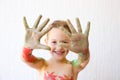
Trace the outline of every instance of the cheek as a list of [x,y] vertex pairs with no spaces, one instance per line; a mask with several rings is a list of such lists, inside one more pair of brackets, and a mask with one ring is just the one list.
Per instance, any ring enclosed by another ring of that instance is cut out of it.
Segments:
[[67,54],[69,51],[67,48],[66,50]]
[[69,49],[70,45],[69,43],[61,45],[65,48]]
[[51,50],[54,50],[55,48],[55,46],[50,46]]
[[55,49],[55,45],[53,45],[49,43],[48,46],[52,49],[50,50],[54,50]]

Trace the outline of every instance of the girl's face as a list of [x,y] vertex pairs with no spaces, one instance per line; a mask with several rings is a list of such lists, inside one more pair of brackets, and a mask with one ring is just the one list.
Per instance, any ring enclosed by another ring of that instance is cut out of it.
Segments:
[[47,37],[46,41],[47,45],[51,48],[51,51],[52,57],[58,60],[62,60],[65,59],[65,58],[69,51],[70,37],[65,34],[61,29],[57,28],[54,28],[50,30]]

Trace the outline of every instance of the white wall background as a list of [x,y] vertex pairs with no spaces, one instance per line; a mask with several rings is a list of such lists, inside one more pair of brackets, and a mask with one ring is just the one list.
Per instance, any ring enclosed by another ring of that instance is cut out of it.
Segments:
[[[40,14],[44,15],[42,20],[43,20],[48,17],[51,18],[51,22],[52,21],[56,19],[65,19],[70,18],[75,25],[75,20],[74,22],[75,17],[80,17],[81,23],[83,27],[84,30],[85,28],[88,20],[91,21],[91,28],[89,40],[90,44],[91,59],[89,64],[88,65],[79,75],[78,80],[120,80],[120,68],[119,70],[120,64],[120,58],[119,60],[120,52],[120,4],[120,0],[0,0],[0,80],[38,80],[38,76],[36,71],[33,69],[29,67],[21,61],[20,56],[24,40],[24,36],[25,32],[22,20],[23,16],[26,16],[28,20],[28,23],[32,26],[35,20],[38,16]],[[43,52],[40,54],[46,58],[50,58],[49,57],[46,51],[40,50],[42,51],[38,51],[38,53]],[[69,55],[69,58],[73,58],[71,52],[71,55]]]

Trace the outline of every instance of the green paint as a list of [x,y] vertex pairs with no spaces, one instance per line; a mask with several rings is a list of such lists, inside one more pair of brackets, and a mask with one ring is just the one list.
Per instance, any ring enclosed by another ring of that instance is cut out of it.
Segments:
[[83,53],[78,53],[80,57],[83,57]]
[[76,60],[72,60],[72,65],[76,67],[80,67],[79,66],[81,63],[82,62],[81,59],[83,56],[83,54],[82,53],[78,53],[79,57],[80,55],[79,59]]
[[73,60],[72,63],[73,66],[78,67],[79,67],[79,66],[81,62],[81,60]]

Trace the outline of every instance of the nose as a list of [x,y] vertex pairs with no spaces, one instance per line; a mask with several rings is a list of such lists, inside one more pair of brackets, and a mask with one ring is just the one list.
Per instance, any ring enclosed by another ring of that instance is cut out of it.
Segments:
[[63,49],[63,45],[62,47],[61,43],[59,43],[56,45],[56,49],[60,50]]

